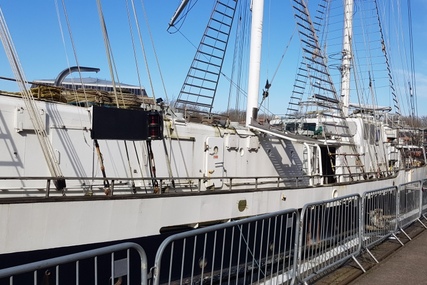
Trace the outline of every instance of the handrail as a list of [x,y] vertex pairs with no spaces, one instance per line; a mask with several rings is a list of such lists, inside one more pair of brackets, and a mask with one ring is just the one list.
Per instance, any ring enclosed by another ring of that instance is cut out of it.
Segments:
[[[272,187],[276,188],[290,189],[298,187],[306,187],[313,186],[318,187],[336,185],[343,185],[393,177],[397,174],[395,173],[389,176],[378,176],[378,172],[371,172],[351,175],[353,181],[338,182],[332,183],[325,183],[325,178],[331,177],[335,177],[336,181],[340,181],[339,177],[350,178],[350,174],[332,175],[304,175],[293,177],[271,176],[255,176],[251,177],[241,176],[229,176],[207,177],[199,176],[177,177],[156,177],[155,179],[159,182],[158,191],[152,187],[152,177],[63,177],[68,182],[68,186],[66,190],[61,192],[54,192],[50,191],[50,182],[55,180],[55,177],[45,176],[12,177],[0,176],[0,181],[24,181],[36,183],[38,184],[24,187],[19,183],[17,187],[8,186],[8,191],[4,192],[4,195],[0,194],[0,197],[13,197],[19,195],[18,191],[35,191],[33,195],[26,192],[26,198],[30,198],[34,196],[40,197],[41,193],[46,197],[71,194],[70,195],[85,193],[86,194],[96,192],[95,188],[104,189],[104,179],[111,181],[111,188],[108,192],[109,196],[115,195],[114,190],[120,191],[120,195],[127,194],[131,194],[156,193],[160,195],[172,187],[170,182],[173,180],[174,189],[180,192],[197,192],[207,191],[203,184],[211,180],[221,180],[225,185],[217,190],[265,190]],[[139,187],[140,191],[131,191],[135,182],[143,182]],[[312,185],[309,181],[317,179],[318,183]],[[86,184],[89,180],[93,183]],[[43,189],[46,192],[39,192]]]

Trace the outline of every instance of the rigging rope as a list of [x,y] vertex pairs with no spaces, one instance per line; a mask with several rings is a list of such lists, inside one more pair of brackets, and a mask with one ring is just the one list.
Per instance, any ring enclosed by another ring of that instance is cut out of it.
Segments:
[[[65,3],[65,0],[62,0],[62,5],[63,11],[67,26],[67,29],[71,44],[75,62],[78,67],[80,66],[79,61],[77,55],[76,48],[70,25],[68,14]],[[63,44],[65,50],[66,52],[66,46],[63,31],[62,25],[60,20],[58,4],[55,0],[55,4],[57,12],[58,22],[60,27],[60,31]],[[85,102],[87,108],[88,106],[88,102],[86,94],[85,85],[84,86],[83,81],[80,70],[79,69],[79,74],[78,72],[80,82],[82,87],[83,93],[85,97]],[[67,51],[66,53],[65,51],[68,68],[70,68],[69,57],[68,59]],[[76,95],[76,103],[77,101],[77,93],[75,93]],[[81,124],[83,123],[80,120]]]
[[[130,14],[128,0],[126,2],[126,10],[128,22],[131,38],[132,47],[134,59],[135,61],[135,66],[137,75],[138,85],[142,91],[142,89],[141,78],[139,68],[138,60],[137,58],[135,44],[134,39],[132,26],[130,20]],[[132,2],[132,7],[133,5],[133,0]],[[135,17],[136,19],[136,16]]]
[[131,179],[131,186],[133,194],[136,194],[135,180],[133,180],[133,173],[131,164],[130,159],[128,148],[126,140],[124,140],[123,143],[124,143],[126,155],[128,166]]
[[136,14],[136,8],[135,10],[134,0],[131,0],[134,17],[138,33],[138,37],[139,39],[142,52],[144,58],[144,62],[146,67],[146,70],[152,92],[152,96],[155,100],[156,99],[155,92],[153,84],[150,70],[148,66],[147,54],[145,48],[145,46],[142,40],[142,35],[139,24],[138,18]]
[[410,60],[411,70],[410,68],[411,76],[412,88],[413,94],[410,94],[412,101],[412,105],[411,103],[412,108],[411,113],[412,117],[417,117],[417,109],[415,108],[416,104],[417,94],[416,90],[415,71],[414,50],[413,39],[412,22],[411,1],[412,0],[407,0],[408,10],[408,26],[409,32],[410,54]]
[[277,66],[275,70],[271,79],[270,84],[272,84],[277,74],[280,67],[287,52],[295,34],[297,33],[297,28],[295,27],[293,32],[289,39],[289,40],[286,46],[285,45],[285,50],[284,50]]
[[152,34],[150,26],[148,21],[148,17],[146,11],[145,6],[143,3],[143,1],[141,1],[142,5],[142,9],[144,14],[144,17],[151,43],[155,59],[159,73],[160,78],[163,88],[164,93],[168,102],[170,102],[169,100],[168,93],[166,89],[165,82],[163,76],[163,74],[161,70],[159,61]]
[[[235,103],[234,110],[238,116],[238,112],[240,103],[240,94],[247,95],[240,89],[242,78],[244,73],[242,70],[245,53],[242,51],[247,42],[249,34],[248,29],[249,16],[248,9],[242,8],[242,4],[240,2],[240,7],[238,10],[240,14],[238,16],[238,23],[236,28],[235,39],[234,51],[233,60],[231,71],[231,78],[228,78],[225,74],[221,72],[221,75],[225,77],[230,83],[228,97],[227,107],[226,111],[228,116],[230,116],[231,108],[231,102],[232,98],[233,88],[235,88]],[[247,3],[243,3],[244,6]],[[235,78],[237,73],[237,78]]]
[[117,108],[119,108],[117,93],[116,82],[113,70],[112,54],[112,50],[111,48],[106,25],[102,8],[101,1],[102,0],[97,0],[97,4],[98,14],[100,19],[101,29],[103,33],[104,42],[106,54],[107,57],[111,80],[112,82],[113,89],[117,104]]
[[0,8],[0,37],[4,47],[7,57],[20,89],[23,100],[27,111],[34,128],[34,130],[40,145],[51,175],[59,179],[54,182],[57,190],[62,190],[64,195],[65,193],[66,184],[61,171],[58,160],[54,152],[54,150],[46,131],[45,126],[40,115],[40,111],[35,103],[34,98],[30,90],[26,86],[27,81],[26,79],[10,34],[4,18],[2,10]]
[[394,102],[394,107],[397,114],[399,116],[401,115],[399,101],[395,92],[394,91],[394,81],[391,72],[391,68],[390,63],[388,57],[387,50],[384,38],[384,35],[380,18],[378,5],[377,1],[374,1],[375,5],[375,10],[377,17],[379,28],[381,39],[381,43],[383,44],[383,48],[382,51],[385,57],[385,60],[388,72],[390,88],[392,89],[393,100]]
[[[136,156],[137,162],[139,168],[140,174],[141,172],[141,177],[144,178],[142,166],[140,165],[142,165],[140,161],[137,149],[135,142],[136,141],[133,141],[133,145]],[[145,180],[143,178],[142,182],[145,190],[145,193],[147,193],[147,189],[145,184]]]

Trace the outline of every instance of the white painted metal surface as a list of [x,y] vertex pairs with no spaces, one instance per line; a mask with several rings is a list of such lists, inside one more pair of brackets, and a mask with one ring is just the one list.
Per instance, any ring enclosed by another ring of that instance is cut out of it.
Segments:
[[250,125],[253,118],[253,108],[258,109],[259,83],[260,74],[261,56],[262,41],[264,4],[264,0],[254,0],[251,5],[252,11],[252,19],[250,57],[249,75],[248,84],[248,93],[246,113],[246,126]]

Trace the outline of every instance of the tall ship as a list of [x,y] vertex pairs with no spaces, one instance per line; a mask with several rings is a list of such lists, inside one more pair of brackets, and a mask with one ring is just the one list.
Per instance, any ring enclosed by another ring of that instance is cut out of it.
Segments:
[[[287,9],[293,11],[296,24],[280,28],[294,31],[293,41],[299,44],[300,61],[297,68],[287,70],[285,76],[295,78],[288,93],[274,89],[278,77],[262,78],[266,85],[260,85],[261,72],[264,17],[264,1],[213,0],[213,10],[177,98],[173,100],[158,97],[142,87],[122,84],[116,71],[114,45],[110,42],[108,21],[104,16],[101,1],[96,1],[110,74],[109,80],[90,79],[85,73],[98,70],[75,61],[53,80],[27,80],[6,21],[13,14],[1,13],[0,36],[20,92],[0,92],[0,257],[4,262],[14,256],[42,255],[46,252],[132,240],[146,244],[157,244],[169,234],[286,209],[300,209],[306,204],[401,184],[426,178],[424,131],[412,123],[416,121],[414,62],[409,56],[409,72],[393,72],[394,63],[393,42],[387,39],[393,33],[385,32],[388,1],[313,1],[293,0]],[[233,60],[248,68],[247,80],[235,79],[244,72],[238,69],[226,75],[226,51],[233,51],[232,43],[242,47],[249,34],[250,27],[250,54],[235,48]],[[240,96],[236,107],[225,109],[226,104],[213,108],[223,90],[217,85],[224,77],[231,83],[230,92]],[[184,17],[191,21],[191,1],[183,0],[169,23],[169,30],[178,29],[175,23]],[[280,98],[280,115],[269,112],[267,104],[272,97]],[[130,4],[130,21],[139,25],[137,15],[143,12]],[[133,40],[135,52],[144,52],[143,41]],[[410,108],[403,108],[401,97],[410,104]],[[141,39],[138,29],[134,29],[133,37]],[[233,31],[241,32],[243,36],[231,37]],[[145,85],[152,84],[148,79],[140,79]],[[62,12],[68,17],[66,6]],[[239,109],[244,101],[245,110]]]

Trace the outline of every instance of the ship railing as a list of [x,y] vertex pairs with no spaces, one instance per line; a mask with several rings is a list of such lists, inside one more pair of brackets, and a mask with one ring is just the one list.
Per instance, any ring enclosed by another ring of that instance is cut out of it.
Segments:
[[[362,173],[334,175],[302,175],[293,177],[273,176],[259,176],[247,177],[241,176],[199,177],[158,177],[154,178],[148,177],[141,178],[117,177],[63,177],[67,184],[67,188],[60,191],[56,191],[52,182],[56,179],[52,177],[0,177],[1,184],[0,188],[1,198],[37,197],[64,196],[122,195],[133,194],[156,194],[169,193],[198,192],[216,190],[249,190],[287,188],[317,186],[332,184],[340,184],[335,181],[347,181],[343,183],[382,178],[384,177],[375,172],[369,173]],[[212,181],[220,181],[219,186],[216,187]],[[205,185],[214,185],[212,188]],[[343,180],[338,178],[343,176]],[[108,186],[105,185],[108,180]]]
[[[293,185],[299,185],[303,178],[299,177],[289,178],[278,176],[231,177],[227,176],[219,177],[197,177],[162,177],[150,178],[106,177],[64,177],[67,184],[66,190],[56,191],[51,182],[56,178],[50,177],[0,177],[0,181],[4,181],[0,187],[1,197],[26,197],[75,196],[91,196],[100,194],[104,195],[149,194],[176,193],[187,192],[199,192],[213,190],[251,190],[282,187],[290,187]],[[215,188],[204,186],[216,180],[220,180],[225,186]],[[109,181],[107,188],[105,181]]]
[[298,233],[299,215],[297,210],[287,210],[258,216],[176,234],[169,237],[161,244],[157,252],[153,269],[153,285],[164,284],[170,284],[178,280],[187,284],[217,283],[222,284],[259,284],[265,280],[273,280],[280,284],[291,284],[295,275],[295,246]]
[[[0,269],[0,280],[9,279],[9,284],[60,284],[64,283],[85,284],[122,284],[123,281],[127,284],[147,284],[147,258],[144,250],[139,244],[127,242],[119,244],[53,258],[8,268],[4,269]],[[131,267],[131,262],[134,266]],[[74,281],[70,280],[74,278]]]

